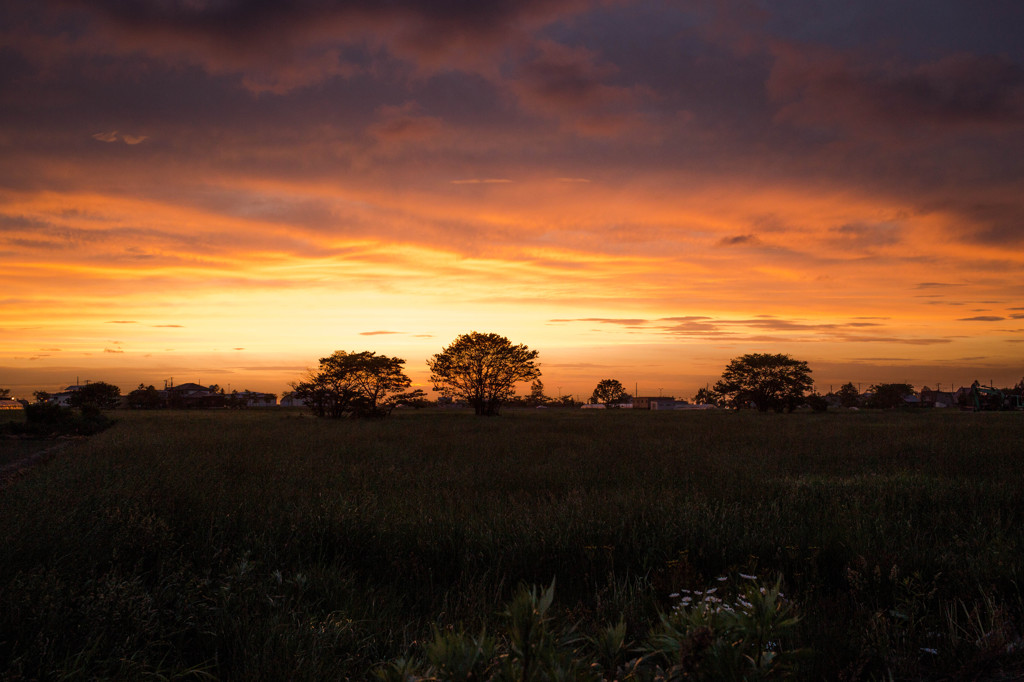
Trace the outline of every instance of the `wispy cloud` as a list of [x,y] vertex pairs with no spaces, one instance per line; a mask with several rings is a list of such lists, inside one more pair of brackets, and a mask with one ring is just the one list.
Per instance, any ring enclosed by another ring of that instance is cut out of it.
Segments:
[[111,143],[116,142],[120,140],[129,145],[137,145],[150,138],[145,135],[123,134],[116,130],[107,132],[99,132],[92,135],[92,138],[102,142]]
[[756,245],[761,243],[759,238],[753,234],[745,234],[743,235],[737,235],[728,237],[724,237],[718,241],[718,246]]

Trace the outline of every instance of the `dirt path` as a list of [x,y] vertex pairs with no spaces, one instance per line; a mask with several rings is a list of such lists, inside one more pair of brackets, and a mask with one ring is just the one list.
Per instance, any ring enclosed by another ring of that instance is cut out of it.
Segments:
[[70,444],[71,440],[58,440],[53,444],[16,461],[0,466],[0,490],[3,490],[34,467],[46,461],[65,448]]

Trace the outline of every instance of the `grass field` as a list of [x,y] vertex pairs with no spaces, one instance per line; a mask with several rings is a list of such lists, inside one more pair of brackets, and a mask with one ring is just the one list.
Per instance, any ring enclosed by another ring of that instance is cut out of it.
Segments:
[[290,411],[118,412],[113,428],[68,448],[0,493],[0,676],[14,679],[184,677],[206,674],[222,679],[363,679],[376,664],[419,651],[433,625],[496,629],[497,614],[521,582],[544,587],[556,580],[554,612],[586,633],[624,617],[630,639],[640,641],[681,592],[756,574],[770,584],[778,575],[801,620],[786,645],[809,650],[795,676],[806,679],[1008,679],[1023,666],[1024,414],[937,411],[799,414],[549,411],[516,411],[488,420],[457,412],[410,412],[373,422],[319,420]]

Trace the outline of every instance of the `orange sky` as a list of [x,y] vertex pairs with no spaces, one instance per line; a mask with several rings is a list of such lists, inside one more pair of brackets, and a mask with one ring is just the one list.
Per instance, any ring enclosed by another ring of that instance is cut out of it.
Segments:
[[615,378],[643,393],[690,397],[736,356],[750,352],[787,353],[809,362],[819,387],[903,380],[917,385],[1014,384],[1024,376],[1024,52],[1011,26],[1024,25],[1024,9],[978,10],[968,2],[870,3],[824,11],[808,0],[766,3],[532,2],[428,6],[421,3],[297,2],[280,8],[236,2],[139,4],[71,1],[0,4],[0,256],[5,280],[0,302],[0,384],[21,397],[88,379],[122,386],[191,381],[278,392],[335,349],[403,356],[415,383],[424,384],[427,358],[465,331],[497,332],[540,351],[547,393],[588,395],[599,379]]

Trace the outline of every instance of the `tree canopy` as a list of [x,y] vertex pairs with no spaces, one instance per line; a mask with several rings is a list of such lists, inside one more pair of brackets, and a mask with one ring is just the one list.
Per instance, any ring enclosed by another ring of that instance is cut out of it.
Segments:
[[906,383],[885,383],[872,385],[869,389],[873,394],[869,400],[868,407],[887,409],[898,407],[904,405],[904,398],[915,394],[914,387]]
[[406,400],[414,400],[425,395],[420,390],[405,392],[412,382],[402,369],[406,360],[377,354],[371,351],[355,352],[337,351],[330,356],[319,360],[319,370],[309,372],[303,381],[292,384],[296,396],[304,402],[317,416],[339,418],[347,416],[358,417],[386,417],[396,405]]
[[591,396],[591,402],[603,404],[607,407],[613,407],[631,398],[619,380],[611,379],[605,379],[598,382]]
[[734,358],[726,367],[721,379],[715,385],[714,392],[721,397],[724,403],[738,408],[753,403],[758,410],[791,411],[804,400],[804,393],[812,389],[813,382],[810,376],[811,371],[806,362],[793,359],[790,355],[753,353]]
[[130,392],[127,396],[127,405],[133,409],[154,409],[166,406],[166,401],[153,385],[146,386],[140,383],[137,389]]
[[542,374],[536,363],[538,351],[529,349],[523,344],[513,345],[510,340],[497,334],[473,332],[461,335],[440,353],[427,360],[435,390],[447,397],[463,400],[472,405],[477,415],[484,416],[497,415],[502,404],[515,395],[515,383],[535,380]]
[[538,378],[531,383],[530,390],[530,394],[527,399],[527,404],[531,406],[542,406],[552,402],[552,398],[544,393],[544,383]]
[[860,393],[851,381],[841,386],[836,395],[839,398],[841,406],[846,408],[859,406],[860,402]]
[[102,409],[113,409],[119,406],[121,393],[119,387],[105,382],[100,381],[86,384],[71,394],[69,401],[72,407],[79,407],[90,406]]
[[700,388],[698,390],[693,398],[693,402],[698,405],[708,405],[717,406],[720,401],[720,396],[716,395],[713,390],[705,386]]

